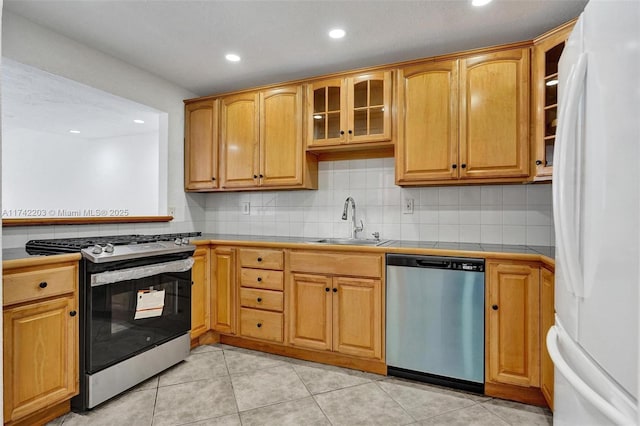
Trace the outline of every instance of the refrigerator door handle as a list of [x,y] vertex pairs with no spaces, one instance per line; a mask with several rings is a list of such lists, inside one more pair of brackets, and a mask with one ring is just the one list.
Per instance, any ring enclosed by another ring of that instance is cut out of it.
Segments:
[[[584,297],[584,286],[578,254],[579,207],[580,197],[578,181],[580,177],[580,148],[577,143],[570,143],[571,135],[575,132],[579,117],[580,100],[584,91],[587,65],[587,54],[582,52],[576,64],[571,70],[567,82],[567,87],[562,98],[561,108],[559,112],[557,146],[556,163],[554,167],[554,184],[552,188],[554,209],[554,217],[558,239],[557,244],[559,261],[564,267],[564,271],[567,275],[563,281],[571,293],[580,297]],[[570,157],[570,148],[574,149]]]
[[575,390],[579,394],[596,408],[616,425],[630,425],[635,424],[634,420],[630,418],[604,398],[599,394],[580,377],[570,366],[565,360],[560,351],[558,345],[558,340],[561,338],[557,330],[557,326],[552,326],[547,334],[546,338],[547,350],[557,370],[570,384]]

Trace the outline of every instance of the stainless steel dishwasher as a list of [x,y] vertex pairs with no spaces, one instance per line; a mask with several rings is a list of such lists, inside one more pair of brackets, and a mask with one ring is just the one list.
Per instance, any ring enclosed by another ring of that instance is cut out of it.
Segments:
[[448,386],[480,393],[484,392],[484,259],[387,254],[386,259],[386,354],[388,374]]

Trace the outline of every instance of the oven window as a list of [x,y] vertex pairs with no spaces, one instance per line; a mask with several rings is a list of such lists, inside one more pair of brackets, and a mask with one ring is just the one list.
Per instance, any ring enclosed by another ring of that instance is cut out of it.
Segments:
[[164,273],[149,277],[93,287],[90,289],[87,330],[89,343],[88,364],[88,372],[93,373],[187,332],[190,328],[191,314],[191,271],[177,273]]

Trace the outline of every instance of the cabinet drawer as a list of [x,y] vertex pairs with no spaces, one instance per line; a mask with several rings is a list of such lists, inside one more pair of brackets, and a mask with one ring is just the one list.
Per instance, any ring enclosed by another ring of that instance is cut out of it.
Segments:
[[248,307],[282,312],[283,308],[283,293],[278,291],[263,290],[244,288],[240,288],[240,298],[242,306]]
[[3,277],[3,305],[7,305],[44,298],[57,295],[74,292],[76,290],[78,277],[78,269],[76,265],[63,265],[65,266],[53,267],[44,269],[28,270],[23,272],[9,273]]
[[241,308],[240,313],[240,334],[244,336],[279,342],[283,342],[283,314],[279,313],[253,309]]
[[241,267],[247,267],[268,269],[281,270],[283,269],[283,253],[281,250],[265,249],[241,249],[239,252]]
[[289,260],[291,271],[300,272],[364,277],[379,278],[382,276],[383,264],[383,255],[359,253],[354,254],[344,253],[334,253],[307,251],[291,251]]
[[262,289],[278,290],[283,291],[283,272],[279,271],[265,270],[259,269],[241,268],[241,286],[246,287],[250,287]]

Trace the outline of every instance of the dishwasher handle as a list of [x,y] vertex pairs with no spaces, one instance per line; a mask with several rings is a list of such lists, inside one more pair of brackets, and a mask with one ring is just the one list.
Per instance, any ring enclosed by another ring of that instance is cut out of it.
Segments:
[[455,257],[433,256],[410,255],[398,254],[386,254],[386,266],[397,266],[436,269],[457,270],[461,270],[469,272],[484,272],[484,259]]

